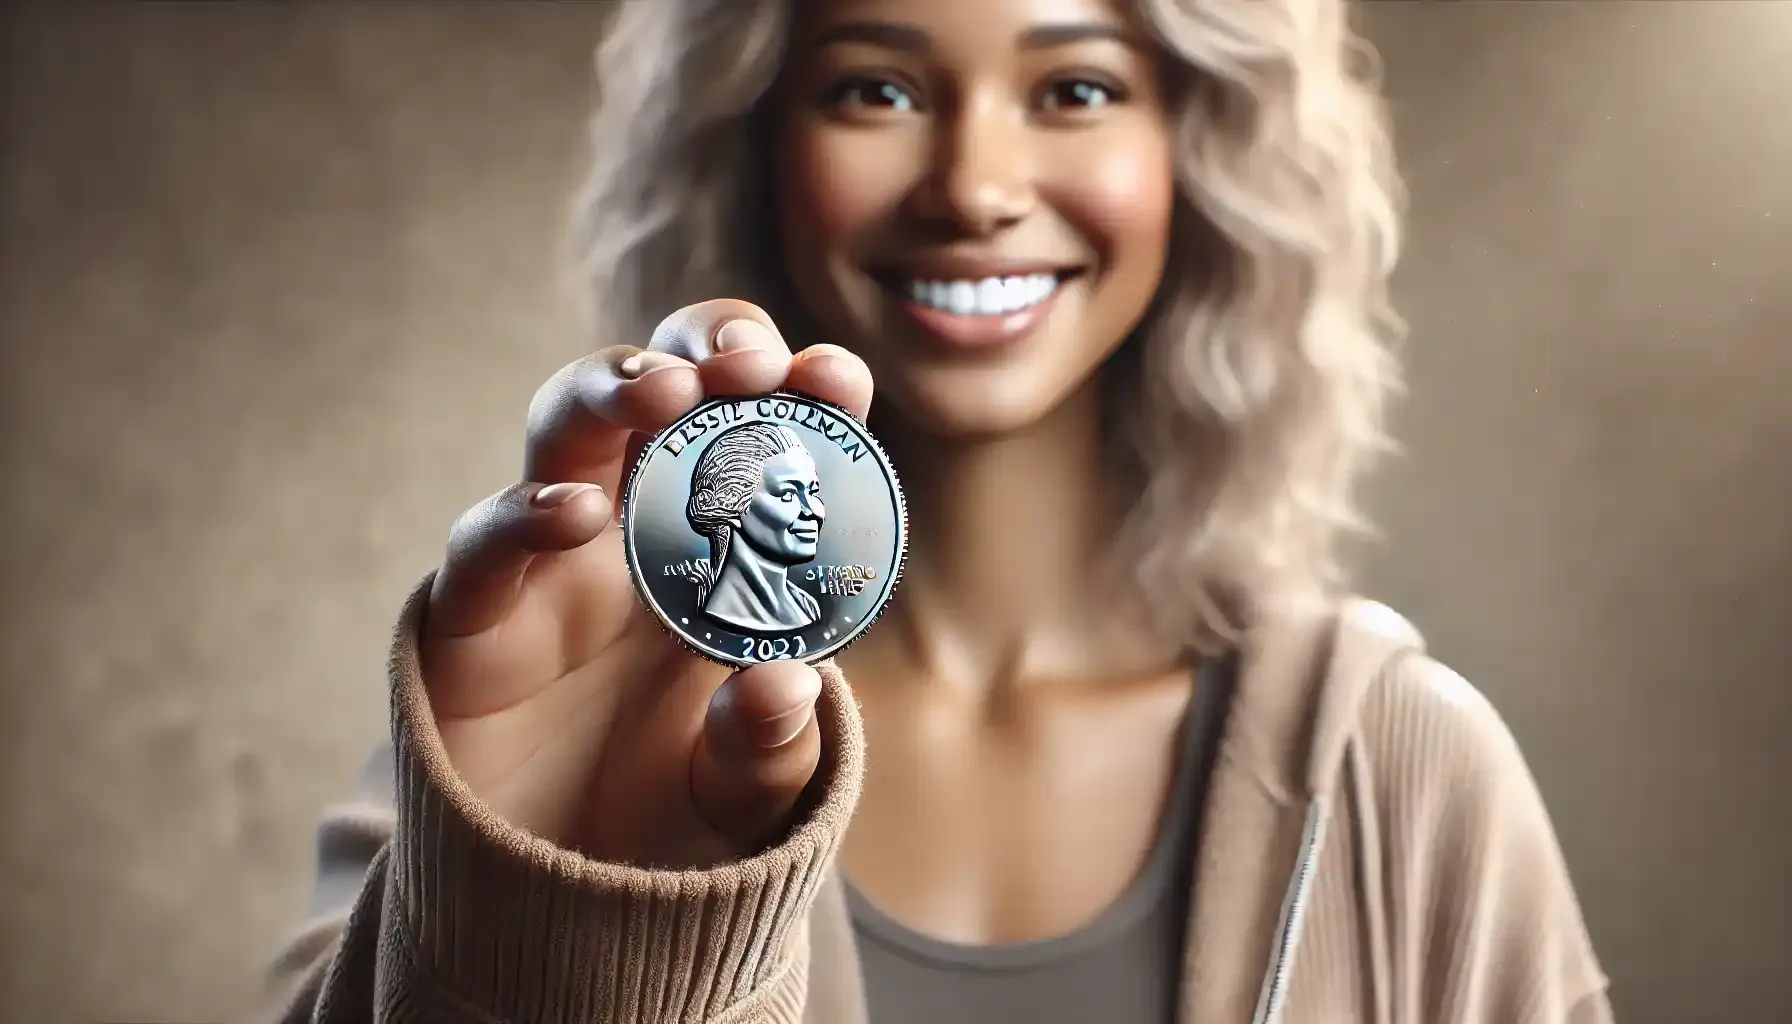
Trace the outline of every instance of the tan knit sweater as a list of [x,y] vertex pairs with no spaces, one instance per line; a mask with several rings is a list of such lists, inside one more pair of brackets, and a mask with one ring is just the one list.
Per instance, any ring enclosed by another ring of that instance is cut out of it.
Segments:
[[[1466,682],[1423,654],[1416,633],[1383,606],[1353,602],[1335,616],[1263,626],[1250,641],[1209,786],[1185,961],[1181,1019],[1194,1024],[1602,1024],[1612,1019],[1605,986],[1544,806],[1512,738],[1490,705]],[[486,810],[447,765],[419,676],[415,642],[427,585],[415,592],[399,624],[391,659],[394,797],[341,807],[323,823],[319,849],[328,869],[365,865],[359,896],[324,908],[274,965],[269,1020],[409,1024],[744,1022],[866,1024],[856,953],[832,859],[857,801],[863,767],[863,732],[844,677],[824,667],[822,800],[782,843],[754,858],[706,872],[658,872],[590,861],[515,829]]]

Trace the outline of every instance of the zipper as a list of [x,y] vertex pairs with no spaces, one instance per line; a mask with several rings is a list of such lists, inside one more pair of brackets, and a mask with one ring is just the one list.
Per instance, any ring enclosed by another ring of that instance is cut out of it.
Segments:
[[1313,874],[1316,870],[1328,815],[1322,800],[1315,798],[1308,806],[1303,827],[1299,859],[1286,891],[1271,962],[1263,980],[1253,1024],[1278,1024],[1283,1011],[1287,985],[1297,947]]

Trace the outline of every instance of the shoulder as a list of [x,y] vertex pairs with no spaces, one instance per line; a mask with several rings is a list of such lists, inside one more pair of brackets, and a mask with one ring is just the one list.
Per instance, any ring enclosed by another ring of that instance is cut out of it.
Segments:
[[1461,943],[1421,970],[1440,973],[1443,990],[1476,976],[1493,983],[1512,1020],[1565,1020],[1568,1004],[1598,997],[1605,984],[1545,801],[1515,737],[1494,704],[1462,675],[1426,652],[1414,633],[1411,642],[1391,651],[1363,691],[1351,744],[1354,775],[1347,801],[1360,826],[1378,836],[1387,868],[1386,910],[1395,929],[1449,935]]
[[1550,826],[1537,785],[1518,742],[1505,719],[1487,696],[1459,672],[1415,645],[1391,657],[1371,681],[1359,709],[1357,737],[1374,770],[1383,796],[1402,805],[1403,811],[1435,826],[1449,826],[1474,834],[1464,838],[1486,839],[1488,832],[1550,833]]
[[1463,675],[1429,654],[1421,633],[1404,617],[1387,605],[1359,599],[1346,602],[1338,612],[1330,675],[1334,679],[1359,676],[1361,691],[1354,706],[1354,737],[1375,764],[1408,776],[1417,771],[1425,780],[1446,785],[1452,797],[1461,798],[1477,791],[1490,798],[1514,785],[1530,786],[1530,775],[1513,734],[1493,703]]
[[1354,598],[1320,609],[1297,624],[1266,632],[1248,663],[1247,683],[1240,692],[1251,763],[1275,765],[1277,752],[1303,749],[1308,792],[1336,792],[1342,770],[1351,772],[1375,803],[1420,826],[1501,829],[1547,827],[1531,774],[1509,727],[1489,699],[1463,676],[1428,653],[1422,634],[1404,617],[1385,604]]

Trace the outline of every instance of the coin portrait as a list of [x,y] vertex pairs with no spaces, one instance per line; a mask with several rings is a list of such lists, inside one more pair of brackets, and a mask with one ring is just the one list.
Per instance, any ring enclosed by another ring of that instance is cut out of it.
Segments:
[[906,548],[906,516],[899,484],[885,454],[861,424],[843,410],[805,396],[781,393],[761,397],[716,399],[702,404],[649,442],[636,464],[625,493],[623,521],[629,568],[643,602],[680,641],[707,658],[738,666],[779,659],[819,661],[842,649],[875,621],[898,581]]
[[699,608],[708,620],[746,632],[788,632],[812,625],[820,616],[819,601],[790,580],[790,568],[814,561],[826,512],[813,456],[789,427],[769,422],[748,422],[726,429],[704,449],[693,470],[686,515],[691,527],[710,541],[709,561],[697,563]]

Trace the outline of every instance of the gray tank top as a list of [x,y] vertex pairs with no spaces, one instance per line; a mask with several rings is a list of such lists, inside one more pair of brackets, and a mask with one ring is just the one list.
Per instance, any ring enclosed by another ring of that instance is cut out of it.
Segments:
[[1171,1024],[1176,1019],[1184,933],[1191,896],[1191,872],[1209,770],[1232,687],[1234,658],[1206,662],[1188,708],[1170,796],[1154,845],[1141,870],[1119,899],[1089,924],[1069,934],[1041,941],[995,946],[970,946],[941,941],[915,932],[884,914],[847,881],[847,898],[857,939],[871,1024],[1001,1024],[1015,1021],[1030,1024]]

